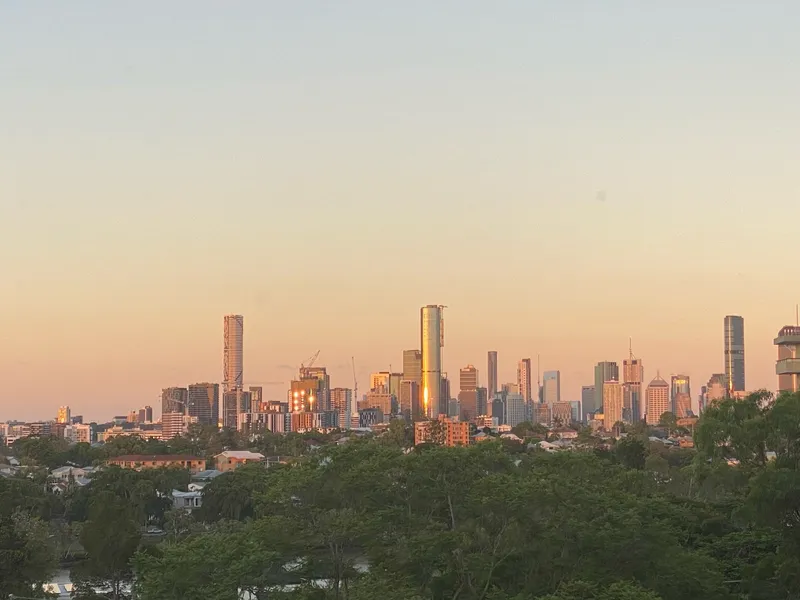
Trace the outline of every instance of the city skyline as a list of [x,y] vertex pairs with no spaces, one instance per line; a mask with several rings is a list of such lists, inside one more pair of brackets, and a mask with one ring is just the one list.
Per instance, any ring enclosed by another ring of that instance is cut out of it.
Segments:
[[[157,399],[153,400],[149,398],[135,402],[129,406],[125,406],[114,404],[107,405],[110,407],[117,406],[116,410],[111,410],[103,413],[99,418],[110,418],[111,414],[116,415],[123,415],[128,413],[133,407],[151,403],[155,405],[161,406],[163,397],[163,392],[167,389],[186,388],[196,384],[199,385],[208,385],[200,382],[205,381],[201,379],[194,382],[172,382],[165,388],[159,390]],[[598,380],[598,374],[597,369],[599,365],[603,364],[603,361],[598,361],[590,371],[591,375],[593,379],[583,383],[569,382],[565,389],[570,390],[577,388],[576,392],[571,391],[567,392],[567,396],[562,395],[561,400],[566,402],[583,399],[582,388],[586,386],[595,384]],[[266,384],[266,391],[260,386],[253,388],[251,381],[244,381],[244,388],[257,389],[259,394],[263,393],[263,400],[276,400],[281,401],[285,400],[286,392],[288,388],[284,389],[283,384]],[[410,350],[406,349],[397,351],[401,358],[395,363],[389,365],[397,364],[400,369],[404,368],[403,365],[407,365],[415,363],[421,366],[421,360],[422,353],[416,350]],[[505,377],[502,375],[498,375],[498,380],[500,384],[509,383],[518,383],[521,365],[530,365],[532,380],[535,376],[533,372],[532,360],[528,358],[524,358],[515,361],[516,368],[514,377]],[[443,306],[439,305],[428,305],[421,308],[419,313],[420,319],[418,323],[419,333],[424,339],[422,332],[424,328],[426,309],[433,310],[432,314],[438,316],[439,321],[443,324]],[[364,394],[370,389],[371,384],[370,378],[381,373],[388,377],[390,370],[374,370],[364,367],[357,372],[366,380],[367,385],[359,388]],[[487,383],[487,369],[483,370],[472,366],[472,363],[468,363],[454,369],[450,372],[458,373],[467,367],[475,370],[476,376],[484,387]],[[499,369],[498,372],[502,374],[511,372],[511,369],[504,359],[504,354],[500,351],[488,351],[487,354],[494,353],[492,356],[496,358]],[[51,418],[47,413],[43,414],[37,413],[32,415],[22,416],[15,416],[9,413],[7,417],[4,409],[0,415],[0,420],[16,419],[25,420],[37,419],[42,417]],[[84,404],[79,401],[74,403],[66,402],[62,402],[57,406],[71,406],[73,414],[81,414],[91,418],[92,414],[91,411],[83,411]],[[341,388],[352,388],[352,370],[350,370],[350,380],[339,381],[331,378],[330,374],[326,376],[331,379],[333,386]],[[723,349],[727,338],[729,330],[728,323],[731,315],[727,315],[724,319],[723,327],[720,333]],[[659,368],[653,369],[658,373],[666,373],[666,376],[691,378],[686,369],[681,372],[688,374],[678,374],[682,371],[666,371]],[[690,400],[689,405],[696,414],[699,408],[697,393],[691,393],[689,397]],[[451,398],[459,398],[460,387],[451,383]],[[443,326],[440,328],[434,326],[434,334],[438,328],[438,334],[433,338],[439,340],[439,344],[443,344]],[[765,388],[773,391],[777,391],[777,375],[775,375],[775,379],[772,385],[756,387],[752,389],[760,389]],[[544,372],[546,375],[558,373],[559,385],[559,389],[561,386],[561,374],[559,369],[549,369]],[[647,361],[643,361],[642,357],[636,356],[636,361],[637,369],[643,369],[642,364],[647,365]],[[243,315],[226,315],[224,320],[227,322],[229,318],[235,317],[240,325],[243,321]],[[614,373],[616,373],[616,379],[620,378],[619,361],[610,361],[614,364]],[[291,367],[288,365],[278,365],[277,372],[292,368],[297,369],[299,367]],[[701,381],[706,381],[713,373],[706,375],[701,374],[694,376],[700,378]],[[532,389],[531,394],[533,402],[538,402],[536,391]],[[332,371],[331,367],[326,367],[325,365],[318,365],[319,368],[323,370],[327,368],[328,374]],[[772,365],[773,374],[775,367],[775,359],[773,354]],[[449,371],[443,368],[441,371],[442,377]],[[287,385],[296,375],[291,375],[286,382]],[[627,370],[622,378],[623,383],[628,374]],[[624,361],[626,369],[629,361],[627,357]],[[337,365],[337,369],[342,369],[346,365]],[[222,387],[224,381],[218,381],[218,386]],[[223,346],[222,355],[224,359],[226,352]],[[438,349],[442,355],[443,346],[439,346]],[[584,414],[588,407],[582,406]],[[413,359],[416,353],[418,363]],[[650,380],[648,375],[644,383]],[[629,347],[630,358],[633,356]],[[420,402],[422,402],[421,391],[420,393]],[[414,375],[422,377],[418,375],[415,370]],[[536,387],[532,381],[532,388]],[[641,397],[640,402],[646,400]],[[450,380],[453,381],[453,376],[450,376]],[[220,403],[223,397],[220,394]],[[628,341],[630,346],[631,341],[630,338]],[[771,345],[774,351],[775,346]],[[722,355],[726,356],[723,350]],[[458,379],[458,374],[454,376]],[[614,378],[613,374],[609,376]],[[725,362],[723,357],[722,363]],[[417,365],[412,368],[416,369]],[[316,366],[313,370],[317,370]],[[544,380],[542,384],[544,387]]]
[[[52,416],[61,404],[97,418],[146,404],[158,407],[161,388],[221,379],[220,318],[231,313],[246,315],[244,384],[289,380],[302,360],[318,350],[335,386],[352,386],[352,356],[363,392],[369,373],[400,365],[402,350],[419,348],[419,307],[433,301],[447,304],[448,332],[442,368],[453,382],[467,363],[485,371],[487,351],[498,350],[498,384],[515,381],[520,358],[541,356],[541,370],[560,370],[563,400],[577,399],[598,360],[624,361],[629,336],[645,366],[645,386],[655,372],[689,374],[696,390],[713,374],[725,372],[719,322],[730,313],[746,318],[747,388],[776,388],[774,337],[783,326],[795,323],[796,285],[784,283],[785,248],[768,240],[800,217],[795,171],[800,85],[796,75],[798,4],[743,3],[731,12],[683,0],[653,7],[628,3],[620,10],[558,2],[438,5],[417,2],[313,4],[244,2],[231,6],[206,1],[160,6],[158,20],[140,6],[86,0],[84,13],[65,3],[43,8],[32,2],[0,5],[0,68],[6,85],[0,99],[1,256],[0,415],[23,419]],[[376,274],[394,270],[407,274],[397,288]],[[680,282],[683,294],[666,294],[666,282]]]

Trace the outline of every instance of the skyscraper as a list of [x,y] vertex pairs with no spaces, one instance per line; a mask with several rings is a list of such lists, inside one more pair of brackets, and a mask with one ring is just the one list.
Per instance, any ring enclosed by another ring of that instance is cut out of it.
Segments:
[[773,341],[778,350],[778,356],[776,364],[776,373],[778,377],[778,393],[786,392],[793,393],[800,391],[800,326],[784,326]]
[[726,381],[728,394],[733,396],[733,392],[745,392],[745,366],[744,343],[744,322],[741,316],[727,315],[724,320],[724,354]]
[[458,399],[460,407],[460,415],[462,420],[467,421],[474,420],[478,414],[477,399],[478,377],[478,370],[472,365],[468,365],[460,370],[460,390],[458,395]]
[[350,429],[352,421],[352,390],[347,388],[334,388],[330,390],[331,404],[331,410],[337,412],[338,427],[341,429]]
[[497,369],[498,365],[497,356],[497,351],[489,351],[488,354],[487,383],[487,394],[489,399],[493,399],[498,390],[498,386]]
[[691,402],[690,379],[688,375],[676,374],[671,376],[671,411],[679,418],[686,417],[691,410]]
[[199,423],[205,425],[212,425],[217,426],[219,419],[219,405],[220,397],[219,384],[204,382],[189,385],[187,397],[187,414],[191,417],[197,417]]
[[421,352],[418,350],[405,350],[403,353],[403,380],[415,382],[419,387],[421,385],[422,375],[422,368],[421,364],[422,360]]
[[531,358],[524,358],[518,362],[517,377],[517,381],[519,392],[523,397],[526,405],[530,405],[533,401],[532,392],[532,375]]
[[604,429],[610,431],[619,422],[623,422],[623,388],[620,382],[614,380],[604,382],[603,391],[604,397],[603,401]]
[[185,414],[188,400],[188,392],[187,388],[171,387],[162,390],[162,414],[175,413]]
[[595,387],[593,386],[582,386],[581,393],[581,413],[578,418],[580,420],[587,421],[587,413],[595,412],[593,408],[595,400]]
[[443,407],[446,414],[449,397],[444,399],[444,407],[441,401],[442,375],[442,348],[444,344],[443,315],[443,305],[428,305],[421,308],[420,316],[421,324],[421,390],[423,409],[426,416],[434,419]]
[[560,371],[557,370],[553,371],[545,371],[543,375],[543,402],[551,405],[561,401],[560,396],[561,387],[560,384]]
[[71,412],[69,406],[61,406],[58,410],[56,422],[60,424],[71,424]]
[[642,363],[640,359],[634,357],[631,351],[628,359],[623,360],[623,420],[626,422],[638,422],[643,418],[642,401],[643,369]]
[[225,315],[224,320],[223,376],[223,391],[226,392],[236,388],[242,389],[243,384],[243,315]]
[[317,394],[315,394],[315,401],[312,410],[317,412],[330,410],[330,377],[327,373],[326,367],[309,366],[311,367],[303,367],[299,372],[301,380],[315,380],[319,382]]
[[646,392],[646,422],[650,425],[658,425],[662,415],[666,412],[670,412],[670,385],[662,378],[657,374],[647,387]]
[[591,409],[584,405],[584,413],[593,413],[602,410],[603,406],[603,386],[605,381],[619,381],[619,369],[616,362],[602,361],[597,364],[595,368],[595,395]]

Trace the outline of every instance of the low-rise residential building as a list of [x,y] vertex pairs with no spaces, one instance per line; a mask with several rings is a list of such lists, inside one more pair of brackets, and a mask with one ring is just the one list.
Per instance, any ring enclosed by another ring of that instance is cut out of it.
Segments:
[[243,465],[255,462],[264,462],[265,458],[262,454],[249,451],[225,451],[215,456],[216,469],[222,473],[234,470]]
[[187,469],[192,473],[197,473],[206,470],[206,460],[198,457],[185,455],[124,455],[109,460],[108,464],[130,469],[139,470],[151,468],[157,468],[174,467]]
[[459,446],[466,446],[470,444],[470,424],[464,421],[460,421],[456,418],[449,418],[441,415],[437,421],[420,421],[414,424],[415,428],[415,444],[430,443],[436,443],[450,447]]
[[189,491],[185,492],[173,489],[172,494],[173,507],[176,509],[182,509],[190,512],[201,507],[202,505],[202,491]]

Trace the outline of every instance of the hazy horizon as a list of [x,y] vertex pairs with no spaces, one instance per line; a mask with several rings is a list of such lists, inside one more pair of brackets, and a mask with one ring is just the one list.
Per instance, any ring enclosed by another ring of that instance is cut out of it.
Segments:
[[[8,3],[0,7],[0,292],[7,303],[0,315],[0,420],[50,418],[63,403],[89,418],[106,419],[150,403],[159,413],[161,388],[222,379],[222,316],[244,314],[244,382],[289,381],[300,362],[318,350],[335,386],[353,387],[350,357],[355,356],[360,392],[367,389],[369,372],[402,367],[402,350],[419,347],[419,308],[428,303],[446,304],[444,364],[457,394],[459,368],[473,363],[486,383],[486,351],[499,351],[499,382],[515,381],[517,360],[541,355],[541,369],[562,371],[562,400],[580,400],[580,386],[591,384],[596,362],[627,358],[629,336],[649,382],[657,372],[690,374],[694,399],[711,374],[723,371],[723,318],[730,313],[744,316],[747,389],[776,388],[774,337],[783,325],[794,324],[799,292],[787,271],[785,234],[800,217],[800,193],[795,162],[800,153],[800,83],[795,75],[800,4],[733,1],[720,8],[681,0],[666,5],[543,1],[348,3],[171,1],[152,12],[141,5],[78,0],[66,4]],[[285,389],[265,388],[269,397],[284,399]]]

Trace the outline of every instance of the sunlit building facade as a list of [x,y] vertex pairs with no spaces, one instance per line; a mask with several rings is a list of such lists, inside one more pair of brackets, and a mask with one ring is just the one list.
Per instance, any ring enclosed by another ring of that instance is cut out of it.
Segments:
[[[428,305],[421,308],[421,396],[423,411],[428,418],[435,418],[442,408],[441,398],[442,376],[442,349],[444,345],[443,312],[444,307],[440,305]],[[445,407],[449,398],[445,398]]]

